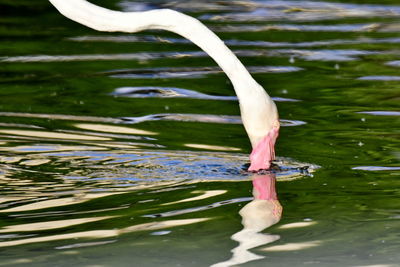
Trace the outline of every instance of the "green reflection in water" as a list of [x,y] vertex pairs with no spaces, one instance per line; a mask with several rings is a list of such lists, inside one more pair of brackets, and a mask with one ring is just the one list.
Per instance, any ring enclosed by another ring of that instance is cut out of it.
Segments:
[[[131,266],[133,261],[141,266],[207,266],[229,260],[238,243],[230,238],[243,229],[239,212],[252,199],[250,176],[242,171],[249,151],[249,143],[241,125],[236,123],[171,120],[149,120],[137,123],[124,119],[159,114],[200,114],[237,116],[239,112],[236,101],[175,98],[133,98],[111,95],[119,87],[181,88],[215,96],[233,96],[232,88],[224,74],[216,73],[197,76],[189,71],[214,69],[217,64],[197,52],[198,48],[167,32],[147,32],[135,34],[139,39],[127,42],[95,41],[77,41],[75,37],[118,36],[122,35],[97,33],[64,19],[45,1],[0,1],[0,157],[0,222],[1,266],[55,266],[78,265]],[[169,2],[170,6],[202,18],[236,51],[245,64],[256,70],[271,66],[297,67],[303,69],[295,72],[260,72],[253,75],[273,96],[301,100],[297,102],[277,102],[283,120],[303,121],[307,124],[282,128],[277,150],[279,156],[288,158],[283,166],[296,166],[297,161],[322,166],[311,176],[277,183],[278,196],[284,210],[281,221],[260,233],[281,236],[279,240],[250,249],[251,253],[265,258],[248,262],[247,266],[295,266],[302,264],[317,266],[398,266],[399,184],[399,82],[383,78],[398,75],[399,67],[391,62],[398,61],[398,3],[394,1],[351,1],[357,10],[370,10],[362,16],[345,15],[329,19],[289,21],[296,16],[305,16],[308,2],[287,2],[287,12],[277,19],[269,17],[259,23],[251,21],[254,6],[265,2],[203,2]],[[184,78],[131,79],[110,77],[117,71],[148,75],[162,69],[187,69],[192,76]],[[18,57],[96,55],[104,55],[112,59],[44,62],[6,62],[2,60]],[[206,15],[224,15],[243,13],[244,21],[236,21],[237,15],[226,21],[208,20]],[[125,132],[85,127],[89,124],[131,128]],[[102,6],[121,8],[115,1],[94,1]],[[118,54],[136,55],[131,59],[114,58]],[[166,2],[152,1],[153,7],[166,7]],[[390,5],[391,14],[379,10]],[[78,135],[93,137],[89,140],[77,139]],[[280,7],[270,7],[270,12],[278,12]],[[248,26],[255,31],[239,31]],[[354,6],[340,7],[347,11]],[[172,221],[170,225],[157,223]],[[236,148],[239,152],[225,149]],[[160,214],[172,215],[164,218]]]

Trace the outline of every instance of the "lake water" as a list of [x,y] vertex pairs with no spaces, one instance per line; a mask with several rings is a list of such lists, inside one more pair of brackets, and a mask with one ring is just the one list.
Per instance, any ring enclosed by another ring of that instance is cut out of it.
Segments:
[[135,34],[99,33],[63,18],[46,0],[16,1],[0,1],[0,266],[372,266],[387,267],[400,266],[400,4],[396,1],[262,1],[251,0],[237,1],[92,1],[98,5],[125,11],[140,11],[158,8],[172,8],[197,17],[219,35],[238,56],[257,80],[277,102],[283,127],[276,147],[279,169],[261,174],[246,173],[250,144],[240,121],[238,105],[231,84],[225,75],[210,58],[191,43],[174,34],[161,31],[148,31]]

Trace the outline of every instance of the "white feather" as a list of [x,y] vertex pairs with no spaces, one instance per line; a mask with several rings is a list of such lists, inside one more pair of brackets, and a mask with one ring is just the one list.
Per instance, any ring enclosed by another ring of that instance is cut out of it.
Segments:
[[170,31],[180,35],[191,41],[202,49],[211,56],[227,75],[232,82],[235,92],[238,97],[240,106],[242,120],[247,133],[254,148],[259,141],[268,134],[272,127],[276,126],[278,119],[278,112],[275,104],[265,91],[252,77],[244,66],[228,47],[224,44],[222,40],[198,20],[182,13],[168,9],[159,9],[143,12],[122,12],[110,10],[100,7],[83,0],[49,0],[62,14],[72,20],[99,31],[117,32],[126,32],[131,33],[151,29],[158,29]]

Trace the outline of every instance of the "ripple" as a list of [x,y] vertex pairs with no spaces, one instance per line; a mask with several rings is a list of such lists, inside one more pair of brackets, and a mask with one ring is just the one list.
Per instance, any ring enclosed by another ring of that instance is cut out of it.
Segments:
[[[251,67],[251,66],[246,69],[250,70],[248,71],[255,74],[258,73],[285,73],[302,71],[303,69],[299,67],[287,66],[270,66],[272,67],[267,66],[263,66]],[[240,51],[239,54],[240,56]]]
[[[212,74],[218,74],[223,72],[220,68],[216,67],[195,67],[191,68],[187,67],[183,67],[179,68],[161,68],[141,69],[137,69],[119,70],[104,72],[109,76],[114,78],[131,79],[152,79],[156,78],[160,79],[177,78],[200,78]],[[296,72],[302,70],[302,68],[295,67],[289,66],[255,66],[246,68],[253,74],[260,73],[277,73]]]
[[[203,181],[224,181],[247,180],[251,174],[244,170],[246,167],[242,165],[248,161],[248,155],[243,154],[212,151],[179,151],[132,149],[118,149],[114,150],[82,150],[60,151],[25,154],[21,155],[21,159],[16,162],[7,164],[8,168],[6,175],[10,177],[30,170],[36,166],[20,165],[20,161],[34,160],[39,158],[49,160],[48,162],[40,165],[43,170],[52,170],[50,174],[64,181],[60,189],[64,191],[68,188],[76,190],[88,187],[93,188],[94,184],[105,186],[110,190],[113,188],[140,187],[139,185],[146,185],[185,181],[185,183]],[[113,191],[101,193],[86,193],[78,198],[72,197],[65,197],[61,199],[37,199],[32,203],[16,207],[12,207],[1,212],[41,209],[54,206],[68,205],[83,202],[89,199],[111,195],[118,193]],[[278,180],[289,180],[307,176],[319,167],[312,164],[300,163],[287,158],[278,158],[276,162],[280,167],[276,175]],[[41,197],[47,191],[54,192],[56,184],[43,185],[43,189],[37,184],[35,189],[40,190]],[[22,190],[19,179],[15,185],[14,182],[8,181],[8,186],[16,186]],[[34,182],[25,180],[24,185],[28,186]],[[205,145],[199,148],[209,150]],[[71,191],[64,194],[70,195]]]
[[160,37],[158,36],[148,35],[144,36],[130,35],[108,36],[110,35],[99,35],[93,36],[88,35],[84,36],[79,36],[68,38],[66,40],[77,42],[102,42],[125,43],[139,43],[143,42],[146,43],[150,42],[177,43],[191,43],[189,40],[181,38]]
[[375,81],[400,81],[400,76],[389,76],[381,75],[377,75],[375,76],[367,76],[359,77],[358,80]]
[[61,114],[48,114],[34,113],[12,112],[0,112],[0,116],[9,117],[35,118],[42,119],[61,120],[82,121],[96,122],[113,123],[120,123],[121,121],[122,120],[106,117],[82,116],[78,116]]
[[19,163],[20,165],[33,166],[37,166],[46,164],[50,162],[52,162],[48,159],[35,159],[33,160],[29,160],[23,161]]
[[[87,144],[101,145],[107,147],[107,146],[118,147],[123,147],[123,144],[120,145],[116,142],[112,142],[116,139],[141,140],[153,141],[157,139],[148,136],[128,135],[124,133],[120,134],[99,132],[94,132],[86,131],[84,132],[80,131],[62,130],[53,132],[47,131],[33,131],[17,129],[9,129],[7,130],[0,130],[0,135],[4,133],[4,137],[12,139],[33,140],[46,140],[73,141],[84,141],[88,142]],[[96,143],[95,141],[111,141],[102,143],[100,142]],[[13,150],[13,148],[8,147],[8,149]],[[2,151],[6,148],[0,148]],[[156,133],[150,133],[153,134],[158,134]]]
[[114,54],[91,54],[69,55],[29,55],[25,56],[5,57],[0,57],[1,62],[18,62],[22,63],[39,62],[47,63],[50,62],[67,62],[90,61],[111,61],[116,60],[120,61],[125,60],[136,60],[140,62],[168,58],[200,57],[207,57],[207,53],[200,51],[189,51],[187,52],[146,52],[136,53]]
[[208,67],[200,68],[188,68],[184,67],[182,68],[163,68],[141,69],[122,70],[114,71],[110,71],[106,73],[111,77],[115,78],[128,79],[151,79],[160,78],[164,79],[171,78],[200,78],[210,74],[223,73],[222,70],[215,68],[206,68]]
[[152,235],[159,236],[166,235],[167,235],[171,233],[173,231],[156,231],[158,232],[153,232],[149,234]]
[[105,240],[107,241],[89,242],[81,243],[77,243],[69,245],[62,246],[56,247],[54,248],[59,250],[64,249],[75,249],[79,248],[88,247],[96,246],[110,244],[115,242],[118,240]]
[[356,113],[362,114],[366,114],[378,116],[400,116],[400,111],[367,111],[363,112],[358,112]]
[[[223,41],[230,46],[244,46],[267,47],[309,47],[335,45],[370,44],[381,44],[390,43],[395,44],[400,43],[400,38],[371,38],[364,37],[356,39],[338,39],[303,42],[273,42],[265,41],[237,40],[233,39]],[[258,25],[245,25],[223,26],[216,26],[212,27],[213,31],[218,32],[254,32],[272,30],[279,30],[308,31],[333,31],[335,32],[358,31],[369,29],[375,24],[362,24],[358,25],[303,25],[272,25],[268,26]],[[162,43],[185,44],[192,44],[189,40],[182,38],[176,38],[152,36],[152,35],[138,37],[134,35],[108,36],[80,36],[67,39],[69,40],[79,42],[103,42],[126,43],[139,43],[143,42],[148,43]],[[239,56],[243,56],[240,50],[234,52]],[[187,52],[182,54],[187,56]],[[248,51],[252,52],[253,50]]]
[[[220,100],[237,101],[237,96],[224,96],[210,95],[191,90],[179,88],[171,87],[148,86],[142,87],[121,87],[114,90],[115,91],[110,94],[119,97],[140,98],[188,98],[208,100]],[[302,100],[288,98],[278,97],[272,97],[273,100],[279,102],[298,102]]]
[[45,230],[61,228],[84,224],[84,223],[95,222],[112,218],[116,216],[104,216],[102,217],[94,217],[90,218],[90,217],[78,219],[69,219],[54,221],[37,222],[37,223],[22,224],[7,226],[0,229],[0,233],[18,232],[22,232],[41,231]]
[[301,58],[305,60],[312,61],[349,61],[358,60],[358,57],[362,56],[369,55],[377,54],[379,52],[361,50],[347,49],[336,49],[330,50],[332,49],[320,50],[309,50],[287,49],[283,49],[279,50],[274,50],[270,53],[282,56],[283,55]]
[[105,137],[94,136],[85,134],[63,133],[58,132],[42,131],[38,131],[24,130],[16,129],[14,130],[0,130],[0,134],[13,135],[24,136],[40,138],[51,139],[55,139],[76,140],[99,141],[105,141],[110,140],[109,138]]
[[285,127],[292,126],[298,126],[307,124],[306,122],[298,120],[290,120],[280,119],[280,122],[281,126]]
[[[94,230],[84,231],[71,233],[51,235],[27,238],[0,242],[0,247],[5,247],[28,244],[46,242],[65,240],[75,240],[83,238],[89,238],[93,239],[100,238],[106,238],[117,237],[122,234],[140,231],[156,230],[191,224],[202,222],[209,220],[209,218],[196,218],[192,219],[168,220],[165,221],[146,223],[131,226],[124,228],[118,229]],[[62,246],[57,248],[63,249],[67,247]],[[89,244],[94,244],[92,243],[86,243]]]
[[209,100],[237,100],[237,96],[220,96],[204,94],[196,91],[186,89],[170,87],[162,87],[148,86],[146,87],[123,87],[115,89],[112,95],[117,96],[121,96],[135,98],[189,98]]
[[[66,151],[87,150],[100,149],[102,148],[97,148],[93,146],[77,146],[65,145],[35,144],[33,145],[26,145],[9,147],[5,147],[2,151],[10,151],[22,153],[29,153],[35,152],[39,153],[61,151]],[[0,162],[11,163],[17,162],[21,160],[23,158],[19,157],[1,157],[0,155]]]
[[357,166],[359,167],[354,167],[351,169],[356,170],[374,171],[387,171],[400,170],[400,167],[392,167],[376,166]]
[[[237,25],[219,26],[215,26],[211,28],[217,32],[230,32],[234,33],[245,32],[255,32],[276,30],[281,31],[287,31],[310,32],[369,32],[374,31],[383,32],[398,32],[398,29],[392,25],[383,24],[375,23],[366,23],[362,24],[345,24],[327,25],[287,24],[256,25]],[[393,38],[394,40],[399,38]],[[328,43],[330,42],[326,41]]]
[[228,192],[227,190],[215,190],[199,191],[197,190],[190,193],[195,194],[201,194],[194,197],[187,198],[171,202],[169,202],[161,204],[161,205],[165,206],[179,203],[196,201],[205,199],[210,198],[224,194]]
[[[245,57],[284,57],[299,58],[310,61],[349,61],[358,60],[360,56],[369,55],[380,54],[381,52],[361,50],[349,49],[328,49],[316,50],[294,49],[276,49],[274,50],[250,50],[234,51],[239,55]],[[302,70],[297,68],[292,71],[297,71]]]
[[400,7],[396,6],[382,5],[354,4],[348,4],[307,1],[287,1],[273,0],[271,1],[243,1],[243,9],[239,11],[235,9],[235,12],[220,14],[212,14],[203,15],[199,18],[207,20],[227,22],[228,21],[233,22],[252,21],[256,22],[285,20],[286,21],[321,21],[346,18],[393,17],[400,17]]
[[396,67],[400,67],[400,60],[395,60],[397,61],[391,61],[386,63],[386,65]]
[[139,123],[149,121],[158,121],[160,120],[171,121],[198,122],[211,123],[240,124],[242,124],[240,116],[222,115],[200,114],[184,114],[162,113],[160,114],[154,114],[138,117],[121,117],[126,123]]
[[100,124],[78,123],[74,125],[74,126],[81,129],[88,130],[96,132],[103,132],[117,134],[124,134],[143,135],[157,135],[158,133],[143,130],[124,126],[119,126]]
[[80,55],[38,55],[24,56],[8,57],[4,57],[0,58],[0,61],[5,62],[19,62],[23,63],[34,62],[46,62],[44,63],[53,62],[63,62],[86,61],[102,61],[107,60],[105,61],[114,60],[147,60],[157,58],[151,53],[133,53],[131,54],[102,54]]
[[319,246],[321,246],[323,242],[321,241],[309,241],[309,242],[289,243],[284,244],[280,245],[270,246],[272,247],[261,248],[262,251],[273,252],[279,252],[296,251],[311,248]]
[[160,213],[143,215],[142,217],[154,218],[167,217],[176,216],[180,215],[185,214],[202,211],[211,209],[227,205],[250,201],[254,198],[252,197],[244,197],[240,198],[230,199],[222,201],[221,201],[204,206],[195,207],[186,209],[176,210]]
[[[299,42],[294,43],[292,42],[277,42],[261,41],[227,40],[226,43],[231,46],[243,46],[266,47],[271,48],[276,47],[314,47],[321,46],[340,45],[344,45],[367,44],[386,44],[384,43],[395,44],[400,43],[400,38],[379,38],[375,39],[371,38],[360,38],[353,40],[341,39],[325,40],[321,41]],[[251,28],[247,31],[243,31],[246,32],[251,31]],[[235,51],[238,55],[242,55],[236,51]]]
[[[226,115],[201,114],[194,114],[164,113],[159,114],[154,114],[138,117],[121,117],[127,123],[140,123],[148,121],[156,121],[160,120],[171,121],[197,122],[210,123],[238,124],[242,123],[240,116]],[[306,122],[297,120],[287,120],[281,119],[280,121],[282,127],[289,126],[298,126],[306,124]]]
[[220,21],[233,21],[237,22],[244,21],[262,21],[273,20],[296,21],[312,21],[351,18],[386,17],[396,17],[400,16],[400,7],[392,5],[352,4],[316,1],[284,1],[280,0],[258,1],[246,0],[233,2],[228,5],[223,1],[219,2],[211,1],[186,1],[158,2],[151,5],[146,5],[132,1],[125,0],[117,4],[125,11],[143,11],[158,8],[170,8],[181,11],[204,14],[206,12],[211,12],[213,13],[200,16],[201,19]]
[[[201,51],[190,51],[186,52],[164,52],[117,54],[68,55],[38,55],[7,57],[0,57],[0,62],[19,63],[27,63],[40,62],[44,63],[55,62],[99,61],[112,61],[116,60],[120,61],[133,60],[140,62],[147,62],[151,60],[164,59],[177,59],[190,57],[195,58],[207,57],[207,54]],[[342,49],[309,50],[289,49],[281,49],[268,51],[262,50],[239,50],[233,52],[240,57],[271,57],[292,55],[296,55],[307,60],[325,61],[329,60],[344,61],[354,60],[359,56],[365,55],[382,54],[382,52],[360,50]],[[145,79],[154,78],[197,78],[212,74],[224,73],[219,67],[180,67],[165,67],[163,68],[115,70],[104,72],[103,73],[115,78]],[[279,47],[291,46],[298,47],[306,46],[327,45],[322,42],[293,44],[287,43],[272,43],[261,41],[238,41],[232,40],[228,42],[232,45],[251,46],[270,47],[274,46]],[[279,73],[296,72],[304,69],[292,66],[250,66],[246,68],[252,73]],[[397,43],[395,39],[391,42]],[[333,40],[331,44],[336,44]],[[337,43],[341,42],[338,39]]]
[[308,221],[310,222],[301,221],[303,222],[299,222],[289,223],[279,226],[279,229],[289,229],[305,227],[313,226],[314,225],[318,223],[314,221]]
[[[83,54],[79,55],[36,55],[5,57],[0,57],[0,62],[17,63],[35,63],[64,62],[95,61],[120,61],[135,60],[139,62],[146,62],[159,59],[177,59],[190,57],[195,58],[209,57],[204,51],[188,51],[186,52],[157,52],[121,54],[93,54],[87,55]],[[159,76],[162,78],[180,77],[191,76],[200,77],[208,74],[223,73],[221,69],[217,67],[187,68],[188,67],[178,68],[172,68],[162,68],[140,69],[124,70],[110,71],[104,73],[118,75],[129,74],[130,78],[156,78]],[[251,66],[247,68],[252,73],[284,72],[291,72],[303,70],[301,68],[290,66]],[[255,53],[250,50],[246,51],[234,51],[239,56],[255,57],[260,56],[260,52]],[[261,56],[268,56],[268,54],[264,53]]]
[[43,127],[32,125],[27,124],[11,123],[0,123],[0,127],[13,128],[24,128],[39,129],[43,129]]
[[176,1],[170,2],[156,2],[151,5],[139,3],[135,1],[124,0],[119,2],[118,6],[127,12],[142,11],[158,8],[171,8],[190,11],[199,10],[206,11],[204,10],[213,11],[217,10],[221,11],[226,10],[230,10],[229,5],[223,5],[217,2],[203,1],[200,2],[196,1],[185,1],[181,2]]
[[0,210],[0,213],[30,211],[50,208],[71,205],[85,202],[96,198],[100,198],[117,194],[120,194],[120,192],[116,192],[112,193],[89,193],[83,194],[79,197],[69,197],[53,199],[47,199],[40,201],[36,200],[32,203],[17,206],[6,209]]
[[220,146],[211,145],[197,144],[184,144],[185,147],[200,149],[207,150],[224,151],[239,151],[242,149],[234,147]]
[[298,102],[303,100],[294,99],[290,98],[278,97],[272,97],[273,100],[277,102]]

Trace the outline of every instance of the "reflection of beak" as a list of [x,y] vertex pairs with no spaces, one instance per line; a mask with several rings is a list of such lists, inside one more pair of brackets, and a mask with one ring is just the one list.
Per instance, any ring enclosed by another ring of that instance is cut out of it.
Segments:
[[255,175],[253,178],[253,191],[254,199],[242,208],[239,213],[242,218],[243,229],[230,237],[240,244],[232,250],[232,258],[229,260],[212,265],[212,267],[225,267],[232,266],[264,258],[264,256],[258,255],[249,251],[250,249],[273,242],[279,239],[280,235],[275,235],[260,233],[262,231],[266,228],[279,222],[282,214],[282,207],[278,201],[275,186],[276,179],[274,172],[261,175]]
[[264,200],[278,200],[277,196],[275,183],[276,181],[276,177],[275,173],[269,173],[267,174],[261,175],[257,175],[253,177],[253,194],[255,199]]
[[249,203],[241,209],[240,214],[243,218],[242,223],[245,229],[252,229],[257,231],[261,231],[266,228],[272,225],[277,223],[280,219],[282,214],[282,207],[279,202],[277,196],[275,184],[276,180],[274,173],[270,173],[263,175],[256,175],[253,179],[253,190],[254,200]]

